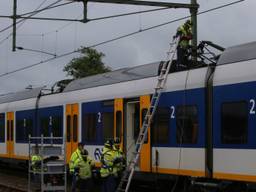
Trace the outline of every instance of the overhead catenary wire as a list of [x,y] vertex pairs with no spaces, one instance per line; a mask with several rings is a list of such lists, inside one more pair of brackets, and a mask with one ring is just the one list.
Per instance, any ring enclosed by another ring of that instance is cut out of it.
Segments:
[[[29,12],[33,14],[30,15],[31,18],[34,14],[35,15],[45,10],[58,7],[61,6],[67,5],[68,4],[73,3],[75,2],[71,2],[60,4],[55,6],[53,6],[63,0],[57,0],[57,1],[50,4],[44,8],[40,10],[37,10],[43,5],[46,0],[45,1],[41,3],[38,7],[38,8],[35,9],[35,11]],[[21,27],[20,26],[26,21],[26,19],[22,19],[18,21],[17,20],[16,24],[20,24],[21,25],[17,26],[17,29]],[[13,33],[10,33],[9,35],[0,41],[0,46],[4,41],[8,40]],[[12,27],[14,25],[12,24],[1,30],[0,29],[0,33],[5,31]],[[27,15],[28,13],[24,13]]]
[[[108,40],[102,42],[86,47],[87,48],[92,48],[112,42],[128,37],[132,36],[136,34],[140,33],[153,29],[163,26],[179,21],[189,18],[190,18],[190,16],[186,16],[174,20],[157,25],[152,26],[141,30],[137,31],[124,35]],[[0,74],[0,77],[4,77],[4,76],[8,75],[21,71],[37,66],[47,62],[67,56],[81,51],[83,49],[78,49],[73,51],[72,51],[59,55],[55,57],[46,59],[28,66],[17,69],[6,73]],[[209,9],[198,13],[197,15],[200,15],[213,11],[226,7],[239,3],[244,1],[246,0],[241,0],[233,2],[227,4]]]
[[[61,1],[63,0],[57,0],[56,2],[52,3],[46,7],[44,9],[45,11],[47,7],[48,10],[51,6],[56,4],[60,2]],[[0,34],[1,33],[7,30],[12,27],[13,27],[13,24],[12,24],[8,26],[3,29],[0,30]],[[39,10],[35,11],[31,12],[31,14],[27,17],[31,17],[36,14],[41,12],[42,11]],[[18,21],[17,20],[16,24],[20,23],[26,20],[27,19],[22,19]],[[9,16],[12,17],[14,16]]]

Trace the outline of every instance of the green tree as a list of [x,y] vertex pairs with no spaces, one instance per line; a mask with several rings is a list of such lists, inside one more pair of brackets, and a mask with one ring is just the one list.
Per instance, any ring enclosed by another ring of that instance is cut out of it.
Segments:
[[63,71],[68,73],[66,74],[69,75],[73,77],[75,79],[81,78],[93,75],[107,72],[111,71],[111,68],[107,66],[102,62],[102,58],[105,56],[102,52],[98,52],[96,49],[90,48],[84,48],[84,46],[81,50],[82,56],[78,57],[79,58],[74,58],[64,67]]

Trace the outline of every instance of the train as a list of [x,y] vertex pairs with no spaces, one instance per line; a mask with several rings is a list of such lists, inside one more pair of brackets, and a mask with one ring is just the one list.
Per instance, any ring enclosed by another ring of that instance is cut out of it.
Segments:
[[[216,63],[183,70],[172,71],[168,76],[166,86],[162,94],[145,142],[143,146],[137,167],[136,172],[148,175],[156,175],[178,176],[217,182],[222,181],[229,181],[233,183],[256,183],[256,46],[256,42],[248,43],[227,48],[220,54]],[[72,153],[76,149],[79,142],[85,143],[85,147],[96,162],[100,163],[100,154],[106,140],[110,138],[119,137],[128,163],[135,149],[135,145],[144,116],[150,105],[150,100],[157,82],[159,67],[160,62],[125,68],[72,81],[62,92],[44,95],[42,87],[0,96],[0,161],[28,161],[28,135],[37,136],[44,136],[65,137],[67,151],[66,156],[68,160]]]

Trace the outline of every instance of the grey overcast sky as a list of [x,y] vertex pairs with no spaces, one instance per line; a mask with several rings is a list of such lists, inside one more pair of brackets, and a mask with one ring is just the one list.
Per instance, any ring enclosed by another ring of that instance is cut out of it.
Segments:
[[[171,9],[161,11],[105,20],[90,22],[86,24],[75,22],[28,20],[17,30],[17,45],[26,48],[54,53],[58,55],[74,50],[82,46],[88,46],[151,26],[189,15],[189,11],[182,9]],[[209,40],[226,47],[248,42],[255,41],[256,28],[255,26],[256,10],[256,0],[246,0],[238,4],[198,16],[198,40]],[[104,63],[114,69],[145,64],[165,59],[170,40],[174,34],[177,27],[184,21],[180,21],[175,23],[164,26],[107,44],[97,47],[97,50],[105,54]],[[46,85],[51,86],[55,82],[62,79],[67,78],[66,74],[62,71],[64,66],[73,58],[79,56],[79,54],[74,54],[69,56],[54,60],[23,71],[0,77],[0,94],[22,90],[29,85],[38,86]],[[11,51],[12,40],[10,38],[0,44],[0,75],[41,61],[51,57],[49,55],[21,50],[14,52]],[[94,18],[104,16],[143,10],[152,9],[152,7],[143,7],[123,5],[88,3],[88,18]],[[82,3],[72,3],[72,4],[46,11],[35,16],[45,17],[74,18],[81,18],[83,9]],[[18,14],[33,11],[45,0],[18,0]],[[199,11],[203,11],[218,6],[235,1],[236,0],[197,0],[200,5]],[[12,15],[12,0],[0,0],[0,15]],[[0,30],[11,24],[12,20],[0,18]],[[13,30],[10,29],[0,34],[0,42],[8,36]],[[189,3],[189,0],[161,0],[168,2]],[[46,0],[42,7],[44,7],[57,0]],[[68,2],[69,1],[64,0],[60,3]]]

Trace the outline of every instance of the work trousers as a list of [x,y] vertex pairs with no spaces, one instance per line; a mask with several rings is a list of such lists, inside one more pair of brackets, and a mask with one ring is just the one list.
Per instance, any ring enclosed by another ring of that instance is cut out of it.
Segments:
[[116,181],[113,175],[111,175],[107,177],[102,179],[102,183],[101,192],[115,192],[116,186]]
[[72,192],[76,192],[77,184],[77,175],[74,173],[72,173],[72,184],[71,188]]
[[79,179],[79,186],[80,192],[92,192],[93,190],[93,182],[91,178],[87,178],[89,179]]
[[182,46],[178,46],[177,49],[177,69],[180,70],[185,68],[188,67],[188,62],[187,53],[187,49],[185,48],[180,47]]

